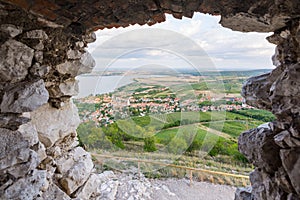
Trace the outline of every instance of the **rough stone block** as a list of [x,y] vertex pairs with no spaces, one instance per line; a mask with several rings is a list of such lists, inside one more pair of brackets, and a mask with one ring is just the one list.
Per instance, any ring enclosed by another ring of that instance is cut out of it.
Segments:
[[249,188],[238,188],[235,193],[235,200],[249,200],[253,199],[250,197],[252,196],[251,193],[252,189],[251,187]]
[[296,64],[294,65],[288,66],[286,70],[281,74],[273,85],[271,89],[271,94],[270,98],[272,102],[272,110],[274,114],[278,114],[280,115],[286,113],[293,113],[298,114],[300,111],[300,104],[299,99],[300,95],[300,83],[299,76],[300,64]]
[[48,36],[45,31],[41,30],[32,30],[25,33],[23,38],[22,39],[23,42],[32,48],[36,50],[43,50],[44,48],[44,43],[47,39],[48,41]]
[[28,73],[28,69],[30,68],[34,54],[34,50],[22,43],[12,39],[5,42],[5,43],[0,46],[0,82],[10,81],[11,82],[16,82],[25,79]]
[[59,159],[58,159],[56,164],[57,168],[57,171],[62,174],[68,173],[67,172],[75,163],[80,161],[85,158],[90,156],[83,148],[79,147],[78,147],[74,149],[70,151],[70,152]]
[[28,148],[29,146],[27,141],[23,139],[22,133],[21,133],[17,131],[13,131],[6,129],[0,128],[0,159],[1,159],[5,157],[9,154],[10,154],[14,151],[18,150],[19,149]]
[[50,71],[50,67],[45,65],[42,65],[42,67],[39,63],[35,63],[30,69],[30,73],[34,76],[42,78],[43,77],[49,73]]
[[25,175],[36,169],[40,161],[36,152],[27,148],[28,149],[19,149],[18,151],[12,152],[10,156],[8,156],[0,162],[7,166],[7,168],[1,171],[4,173],[10,174],[12,176],[16,179],[19,178],[25,177]]
[[265,169],[268,172],[272,172],[276,171],[281,164],[279,154],[279,146],[277,146],[273,138],[275,134],[270,129],[262,128],[256,128],[258,129],[253,129],[245,132],[241,134],[238,141],[239,145],[239,151],[245,155],[249,161],[253,163],[257,167]]
[[101,177],[97,174],[91,174],[90,176],[84,185],[76,192],[75,197],[81,199],[90,199],[91,195],[94,198],[100,196],[101,192],[100,192],[99,188],[101,184]]
[[276,143],[277,144],[282,148],[296,147],[300,147],[300,139],[293,137],[289,131],[284,131],[280,133],[275,136],[274,139]]
[[[72,158],[70,159],[74,159],[74,165],[65,173],[67,174],[63,174],[63,178],[60,181],[61,186],[63,187],[67,194],[71,194],[77,190],[78,188],[84,184],[90,175],[94,166],[92,161],[91,158],[90,154],[86,153],[80,153],[79,155],[73,154]],[[76,161],[76,157],[80,157],[81,159]],[[79,152],[75,150],[74,152]]]
[[12,24],[2,24],[0,28],[0,30],[8,34],[10,37],[14,37],[22,33],[23,30],[21,30],[23,29]]
[[280,155],[282,162],[284,168],[288,175],[290,179],[291,183],[299,196],[300,196],[300,156],[299,158],[300,153],[300,149],[299,147],[297,148],[287,149],[283,149],[280,151]]
[[63,82],[58,85],[54,85],[54,86],[48,88],[49,93],[51,98],[57,98],[65,96],[76,96],[79,92],[78,79],[77,81],[74,77]]
[[69,74],[74,77],[78,75],[91,72],[95,65],[95,62],[91,55],[87,52],[83,54],[79,60],[67,61],[64,63],[57,65],[56,67],[59,73],[64,74]]
[[46,171],[40,170],[34,170],[31,174],[24,178],[17,180],[13,185],[6,189],[4,195],[3,194],[4,199],[14,199],[31,200],[36,198],[40,192],[41,189],[46,182]]
[[2,113],[19,113],[28,112],[32,111],[36,109],[47,102],[49,97],[48,91],[45,89],[45,85],[43,80],[38,80],[40,81],[32,82],[25,82],[19,83],[8,88],[7,87],[2,100],[0,107]]
[[285,191],[287,193],[293,193],[294,191],[294,190],[291,184],[288,176],[286,172],[283,167],[280,167],[276,173],[275,174],[275,180],[277,184],[278,185],[279,185],[281,189]]
[[93,32],[86,34],[83,38],[85,42],[90,43],[92,43],[96,41],[96,34]]
[[30,119],[26,117],[21,116],[18,114],[0,114],[0,128],[4,128],[7,129],[14,131],[18,129],[20,125],[24,124],[30,121]]
[[46,200],[70,200],[71,198],[57,186],[55,184],[51,184],[46,192],[45,191],[42,196],[43,198],[41,199]]
[[70,101],[65,103],[65,105],[59,109],[54,108],[47,104],[44,105],[38,109],[31,113],[32,122],[36,127],[39,137],[40,141],[44,144],[46,148],[51,147],[54,143],[72,133],[76,133],[76,129],[80,122],[77,109],[75,105]]
[[78,50],[70,49],[67,51],[67,58],[70,59],[75,59],[73,60],[77,59],[80,59],[83,53]]
[[21,125],[18,130],[22,135],[25,141],[26,140],[28,142],[29,146],[32,146],[40,142],[39,141],[39,140],[37,131],[34,125],[33,126],[31,122],[28,122],[28,123]]
[[247,104],[258,108],[265,109],[271,109],[271,102],[268,95],[270,88],[272,84],[268,79],[270,75],[271,74],[265,74],[259,76],[253,77],[247,80],[248,81],[244,83],[242,90],[242,95],[245,99]]

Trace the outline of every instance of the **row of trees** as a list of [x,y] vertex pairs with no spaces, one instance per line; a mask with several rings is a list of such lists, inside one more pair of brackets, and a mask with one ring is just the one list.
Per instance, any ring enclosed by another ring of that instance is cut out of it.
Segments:
[[91,122],[81,123],[77,130],[78,135],[79,139],[80,145],[84,146],[90,149],[104,149],[108,150],[117,149],[125,149],[124,141],[144,141],[144,150],[149,152],[156,151],[155,141],[153,133],[154,133],[154,128],[153,130],[149,129],[145,129],[137,125],[133,125],[133,123],[128,122],[124,121],[120,121],[119,126],[116,122],[105,127],[96,127],[95,122],[89,121]]
[[238,152],[236,142],[212,135],[207,137],[205,133],[201,135],[200,133],[192,133],[194,131],[184,130],[173,137],[164,141],[159,141],[155,136],[155,130],[152,128],[143,128],[130,121],[120,120],[119,123],[110,124],[106,127],[97,128],[93,122],[82,123],[77,130],[80,141],[80,144],[89,149],[100,149],[109,150],[124,149],[125,147],[124,142],[129,141],[143,141],[143,150],[146,152],[153,152],[157,150],[156,144],[160,143],[164,144],[164,148],[159,150],[163,152],[175,154],[191,153],[197,151],[201,151],[208,152],[208,155],[212,156],[221,155],[226,155],[233,156],[235,160],[247,162],[244,156]]

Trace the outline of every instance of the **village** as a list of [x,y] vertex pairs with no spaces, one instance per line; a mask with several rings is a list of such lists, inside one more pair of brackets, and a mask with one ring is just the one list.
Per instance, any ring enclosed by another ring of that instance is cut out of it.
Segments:
[[[124,119],[133,116],[144,116],[148,114],[166,114],[176,112],[187,112],[191,111],[196,112],[219,111],[228,111],[246,109],[244,108],[251,109],[252,107],[243,103],[243,98],[233,94],[226,94],[220,98],[217,98],[212,94],[206,91],[197,93],[197,99],[186,99],[178,97],[173,93],[172,93],[168,87],[162,87],[156,88],[150,87],[146,87],[130,94],[122,91],[111,93],[85,97],[86,98],[76,99],[75,102],[79,109],[79,113],[83,122],[93,121],[100,126],[105,126],[114,122],[119,119]],[[88,105],[88,109],[83,109]]]

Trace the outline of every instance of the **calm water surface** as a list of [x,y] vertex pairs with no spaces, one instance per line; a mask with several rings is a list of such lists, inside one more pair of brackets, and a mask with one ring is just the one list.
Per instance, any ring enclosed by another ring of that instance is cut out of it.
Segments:
[[140,78],[159,77],[163,77],[166,75],[143,75],[123,76],[93,76],[86,75],[82,76],[75,77],[77,78],[75,79],[79,80],[79,94],[74,98],[80,98],[88,96],[88,95],[103,94],[111,92],[118,88],[128,84],[133,83],[135,78]]
[[136,78],[137,77],[129,76],[80,76],[75,79],[79,80],[79,94],[74,98],[80,98],[85,97],[91,94],[95,95],[96,94],[102,94],[112,92],[117,88],[132,83],[134,78]]

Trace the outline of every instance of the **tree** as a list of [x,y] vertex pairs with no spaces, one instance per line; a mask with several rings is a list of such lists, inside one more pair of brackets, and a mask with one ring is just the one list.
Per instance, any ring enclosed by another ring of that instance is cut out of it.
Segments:
[[125,147],[122,141],[123,141],[124,136],[124,132],[118,128],[120,127],[116,126],[118,125],[114,123],[107,126],[108,127],[103,127],[102,129],[106,136],[113,144],[119,148],[124,149]]
[[113,147],[112,142],[108,140],[108,139],[103,132],[101,128],[98,128],[94,127],[93,129],[92,127],[90,134],[88,136],[88,144],[90,148],[97,149],[111,149]]
[[78,127],[77,129],[78,137],[80,138],[79,142],[80,140],[81,145],[84,145],[88,146],[88,137],[90,133],[92,128],[96,126],[94,122],[90,121],[90,122],[81,123]]
[[144,151],[149,152],[153,152],[157,150],[155,144],[155,139],[152,135],[152,137],[148,137],[144,138]]
[[154,130],[155,129],[151,128],[143,131],[144,133],[143,132],[144,138],[144,151],[149,152],[153,152],[157,150],[155,145]]

